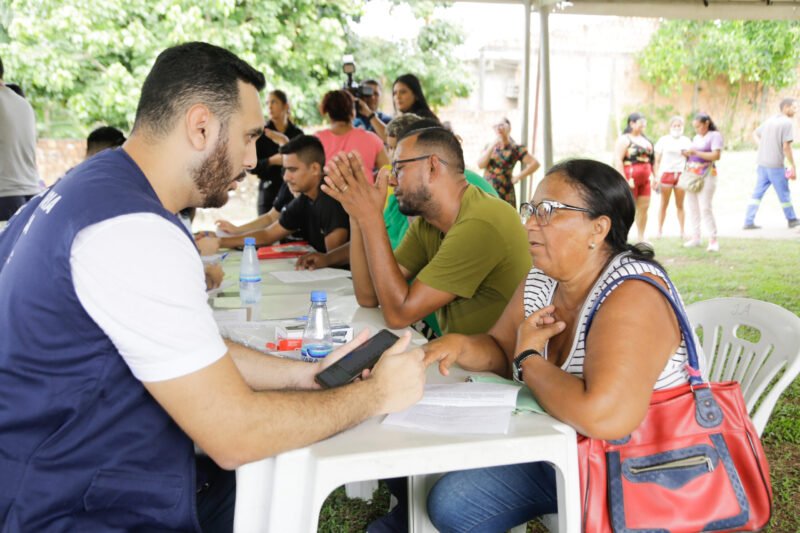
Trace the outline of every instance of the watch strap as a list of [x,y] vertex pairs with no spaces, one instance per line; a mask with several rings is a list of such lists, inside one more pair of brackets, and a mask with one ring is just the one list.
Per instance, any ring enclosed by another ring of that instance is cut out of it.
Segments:
[[532,349],[528,349],[523,351],[516,356],[513,361],[513,366],[512,373],[514,380],[521,383],[523,382],[522,375],[522,370],[521,365],[524,361],[530,357],[534,356],[545,357],[538,350]]

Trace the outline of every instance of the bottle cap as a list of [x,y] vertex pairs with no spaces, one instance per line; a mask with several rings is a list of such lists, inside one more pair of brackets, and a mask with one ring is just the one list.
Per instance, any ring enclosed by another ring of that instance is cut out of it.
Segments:
[[245,237],[244,240],[244,245],[246,246],[250,245],[255,246],[256,242],[254,237]]
[[326,291],[312,291],[311,294],[311,302],[326,302],[327,300],[327,295]]

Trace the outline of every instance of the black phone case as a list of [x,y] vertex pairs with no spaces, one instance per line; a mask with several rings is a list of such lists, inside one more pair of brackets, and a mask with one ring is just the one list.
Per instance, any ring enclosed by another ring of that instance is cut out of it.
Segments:
[[397,341],[399,337],[387,330],[383,329],[349,354],[343,357],[338,361],[315,376],[317,383],[326,388],[332,388],[348,383],[361,374],[364,369],[373,367],[383,353]]

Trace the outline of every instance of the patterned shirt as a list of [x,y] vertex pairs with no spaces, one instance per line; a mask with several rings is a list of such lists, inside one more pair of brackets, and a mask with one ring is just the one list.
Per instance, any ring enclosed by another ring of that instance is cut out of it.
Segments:
[[495,146],[491,154],[483,176],[490,182],[501,198],[509,203],[516,208],[516,199],[514,187],[512,180],[513,169],[518,161],[522,161],[528,152],[525,146],[517,144],[513,140],[509,140],[508,144],[502,147]]
[[[583,379],[583,367],[585,355],[586,324],[589,313],[595,301],[605,287],[614,280],[624,276],[635,274],[654,274],[665,281],[669,281],[664,272],[655,265],[631,258],[627,252],[615,256],[595,283],[581,309],[578,321],[579,326],[567,359],[561,367],[565,371]],[[534,267],[527,276],[524,292],[524,310],[526,318],[537,310],[551,304],[557,284],[555,280],[547,276],[540,270]],[[688,383],[688,375],[684,367],[688,359],[685,339],[682,339],[677,351],[671,356],[655,384],[654,390],[664,389]],[[702,359],[702,349],[695,340],[702,370],[704,366]],[[673,297],[682,304],[682,300],[677,292],[672,292]],[[547,345],[544,353],[547,357]]]

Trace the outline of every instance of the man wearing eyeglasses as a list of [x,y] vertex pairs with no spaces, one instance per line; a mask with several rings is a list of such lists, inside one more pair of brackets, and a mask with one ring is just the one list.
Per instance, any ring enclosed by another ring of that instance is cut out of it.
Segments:
[[[365,177],[357,153],[339,154],[329,162],[323,190],[341,202],[351,219],[350,259],[356,296],[360,305],[368,307],[380,306],[387,325],[394,328],[405,327],[435,311],[443,333],[485,333],[499,317],[515,289],[530,269],[531,261],[525,232],[514,209],[504,202],[468,184],[464,175],[464,159],[460,143],[452,132],[438,126],[406,132],[398,141],[390,177],[383,171],[372,186]],[[400,245],[392,252],[382,215],[388,181],[393,187],[402,214],[416,217]]]

